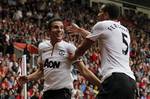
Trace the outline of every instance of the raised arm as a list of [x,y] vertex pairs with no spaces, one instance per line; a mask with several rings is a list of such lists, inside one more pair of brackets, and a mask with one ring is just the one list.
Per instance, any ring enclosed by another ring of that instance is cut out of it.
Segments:
[[79,27],[77,24],[73,23],[69,26],[65,28],[67,29],[66,30],[70,33],[79,33],[83,36],[82,37],[86,38],[86,36],[87,36],[92,33],[90,33],[90,32],[84,29]]
[[86,51],[87,50],[91,47],[94,42],[95,41],[89,40],[91,39],[86,38],[89,34],[90,35],[92,34],[88,31],[84,29],[79,27],[75,24],[73,23],[72,25],[67,27],[66,30],[71,33],[79,33],[85,38],[79,46],[76,51],[75,54],[76,55],[72,58],[73,62],[75,60],[84,54]]
[[84,53],[91,47],[94,42],[94,41],[91,40],[86,38],[86,39],[83,40],[83,41],[79,46],[75,52],[75,54],[73,58],[72,59],[72,60],[76,60],[77,59],[81,56],[83,56]]

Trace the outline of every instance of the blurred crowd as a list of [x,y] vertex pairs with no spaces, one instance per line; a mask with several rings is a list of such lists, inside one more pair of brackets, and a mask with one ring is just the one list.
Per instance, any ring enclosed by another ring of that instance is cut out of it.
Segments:
[[[0,21],[0,99],[22,99],[21,91],[22,87],[18,87],[16,83],[16,78],[19,74],[19,68],[21,65],[21,57],[17,58],[17,53],[15,53],[15,48],[13,44],[15,42],[19,42],[23,43],[32,44],[36,46],[45,39],[50,39],[47,35],[47,24],[50,18],[55,15],[60,16],[64,21],[64,25],[67,26],[73,22],[82,27],[90,31],[92,27],[97,21],[98,6],[93,6],[91,7],[85,4],[84,5],[78,4],[80,3],[75,0],[66,1],[60,0],[19,0],[23,2],[18,2],[14,0],[3,0],[0,6],[0,16],[1,14]],[[126,26],[129,29],[131,37],[130,58],[130,65],[135,75],[137,80],[137,84],[139,92],[139,99],[150,99],[150,20],[147,14],[140,12],[132,11],[134,10],[125,9],[123,14],[119,18],[120,22]],[[75,67],[72,72],[74,79],[74,87],[72,99],[94,99],[98,92],[98,86],[93,85],[89,82],[82,76],[80,74]],[[93,47],[86,52],[83,57],[82,57],[86,65],[96,76],[101,77],[101,66],[100,68],[101,60],[101,56],[99,46],[101,45],[98,40],[93,46]],[[36,81],[30,81],[27,85],[28,95],[28,99],[41,99],[43,86],[43,79]],[[65,40],[74,43],[77,47],[83,39],[81,35],[72,34],[65,32]],[[30,62],[31,58],[31,55],[29,51],[26,51],[28,55],[27,56],[27,75],[33,72],[38,68],[35,66],[33,67]]]

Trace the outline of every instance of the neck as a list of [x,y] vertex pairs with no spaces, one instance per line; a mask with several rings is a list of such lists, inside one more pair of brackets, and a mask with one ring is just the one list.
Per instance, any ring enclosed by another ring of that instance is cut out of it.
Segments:
[[61,40],[55,41],[57,40],[52,40],[50,41],[53,47],[56,43],[61,42]]

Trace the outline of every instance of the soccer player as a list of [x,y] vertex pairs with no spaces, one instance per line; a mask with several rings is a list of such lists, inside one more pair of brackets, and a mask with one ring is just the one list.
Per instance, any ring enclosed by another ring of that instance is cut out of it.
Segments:
[[[43,75],[44,79],[44,91],[43,98],[46,99],[71,99],[71,91],[73,88],[73,80],[71,75],[72,61],[68,60],[71,59],[68,57],[72,57],[74,55],[76,48],[74,45],[63,40],[64,34],[64,26],[62,20],[59,18],[54,17],[50,22],[49,25],[49,31],[50,41],[48,40],[43,42],[39,44],[39,50],[40,56],[38,60],[39,67],[36,72],[33,73],[27,76],[20,76],[18,79],[18,83],[21,85],[29,81],[33,80],[37,80],[41,78]],[[75,61],[74,62],[79,70],[80,73],[88,80],[97,85],[101,84],[100,83],[100,80],[90,71],[85,67],[83,62],[79,60]]]
[[[95,24],[92,29],[91,33],[87,36],[86,37],[83,42],[78,48],[75,53],[75,55],[72,59],[72,60],[76,59],[82,55],[83,55],[86,50],[90,48],[93,43],[98,39],[101,41],[101,54],[102,54],[101,58],[101,62],[102,80],[101,78],[102,83],[98,86],[100,86],[100,91],[98,95],[97,94],[97,99],[136,99],[136,90],[137,92],[135,77],[129,65],[129,59],[130,37],[128,29],[124,26],[120,24],[120,23],[117,19],[120,13],[119,12],[119,7],[114,4],[109,3],[109,4],[103,4],[97,17],[101,20]],[[87,33],[89,33],[88,31],[82,28],[73,25],[69,27],[66,29],[70,32]]]

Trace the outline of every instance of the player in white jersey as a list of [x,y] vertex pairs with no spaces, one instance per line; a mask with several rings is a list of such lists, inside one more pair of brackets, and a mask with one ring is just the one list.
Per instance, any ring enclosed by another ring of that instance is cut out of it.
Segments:
[[[18,78],[18,81],[21,85],[31,80],[36,80],[44,76],[44,91],[43,98],[46,99],[71,99],[71,91],[73,88],[73,80],[71,75],[72,61],[68,60],[75,54],[76,47],[74,45],[63,40],[64,32],[64,27],[63,23],[60,18],[53,18],[50,22],[49,27],[49,31],[50,41],[45,41],[39,44],[39,52],[40,56],[38,60],[39,64],[38,62],[40,68],[34,73],[27,76],[22,76]],[[81,61],[76,61],[77,67],[78,68],[80,73],[87,79],[94,84],[98,85],[100,84],[100,80],[90,71],[85,67],[83,62]]]
[[[119,7],[113,4],[104,4],[101,8],[99,13],[98,15],[101,21],[96,23],[93,28],[91,32],[86,38],[76,51],[74,58],[76,59],[77,58],[81,55],[98,39],[101,41],[101,55],[102,53],[101,60],[102,82],[100,86],[100,92],[97,97],[99,99],[136,99],[136,83],[134,75],[129,65],[129,53],[130,41],[130,37],[128,29],[122,25],[116,19],[118,18],[119,14]],[[80,33],[89,32],[85,30],[74,25],[73,26],[66,28],[71,32],[76,32]]]

